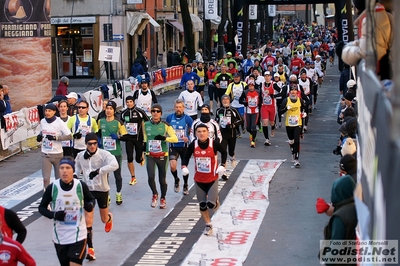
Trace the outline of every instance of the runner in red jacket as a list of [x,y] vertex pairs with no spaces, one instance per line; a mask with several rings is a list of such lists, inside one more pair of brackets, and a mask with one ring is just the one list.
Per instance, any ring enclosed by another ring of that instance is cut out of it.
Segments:
[[292,74],[294,74],[298,76],[300,72],[301,68],[305,67],[305,64],[303,60],[299,58],[298,57],[296,53],[294,53],[293,58],[291,61],[290,68]]
[[20,243],[16,241],[9,237],[5,236],[1,234],[0,239],[0,255],[1,265],[13,266],[17,266],[19,261],[20,262],[26,266],[36,266],[36,262]]

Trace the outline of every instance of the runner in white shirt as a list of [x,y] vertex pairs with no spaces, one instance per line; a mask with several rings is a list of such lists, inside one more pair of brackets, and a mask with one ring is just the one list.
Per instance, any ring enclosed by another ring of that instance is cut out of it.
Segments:
[[197,119],[197,113],[200,108],[203,104],[203,101],[200,93],[194,90],[195,85],[193,80],[189,80],[188,82],[187,80],[186,86],[187,90],[182,91],[179,96],[178,99],[182,99],[184,102],[185,108],[184,112],[185,114],[190,116],[193,120]]
[[155,94],[149,87],[149,81],[145,79],[143,79],[141,83],[141,89],[134,92],[133,96],[135,104],[137,107],[145,111],[148,116],[151,117],[151,108],[152,104],[157,103],[157,99]]
[[41,132],[36,138],[38,142],[42,142],[41,149],[42,155],[42,172],[44,183],[44,188],[45,190],[50,183],[51,168],[53,166],[56,179],[60,179],[59,170],[59,163],[63,155],[62,141],[67,140],[72,140],[72,135],[66,124],[62,121],[59,117],[55,116],[57,108],[54,104],[50,103],[45,106],[45,118],[42,119],[40,123],[41,127]]

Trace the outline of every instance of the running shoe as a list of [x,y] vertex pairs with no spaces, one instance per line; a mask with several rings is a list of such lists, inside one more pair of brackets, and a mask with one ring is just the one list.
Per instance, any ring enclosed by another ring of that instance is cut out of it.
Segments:
[[165,198],[161,198],[160,200],[160,204],[159,208],[161,209],[165,209],[166,207],[166,202]]
[[213,230],[213,228],[211,224],[207,224],[205,228],[203,234],[208,236],[212,234]]
[[106,223],[105,226],[105,232],[107,232],[107,233],[111,231],[113,226],[113,216],[111,212],[108,213],[109,219]]
[[221,177],[221,178],[223,181],[227,181],[228,179],[228,178],[224,173]]
[[304,132],[307,132],[308,128],[307,130],[307,126],[304,126]]
[[271,146],[271,142],[268,140],[270,139],[266,139],[264,143],[265,146]]
[[280,129],[282,126],[282,122],[279,122],[278,125]]
[[158,195],[156,194],[154,195],[153,195],[151,203],[151,207],[153,208],[157,207],[158,203],[157,200],[158,202]]
[[137,184],[137,180],[136,177],[132,177],[130,183],[128,184],[132,185],[136,185]]
[[242,134],[246,134],[246,132],[247,132],[245,128],[242,129]]
[[121,205],[123,201],[122,200],[122,193],[121,192],[117,192],[116,195],[116,203],[117,205]]
[[275,136],[275,129],[271,130],[270,136],[273,137]]
[[188,186],[186,183],[183,187],[183,195],[188,195],[189,193]]
[[298,160],[295,160],[294,164],[295,168],[300,168],[300,164]]
[[179,187],[180,181],[181,180],[177,179],[175,181],[174,188],[174,192],[177,193],[180,191],[180,185]]
[[230,157],[230,163],[232,167],[235,167],[237,163],[235,157]]
[[88,261],[96,260],[94,249],[95,248],[88,248],[87,255],[86,254],[86,259],[90,260]]
[[255,142],[253,141],[251,141],[250,147],[255,148]]
[[238,139],[241,138],[241,134],[237,134],[236,136]]

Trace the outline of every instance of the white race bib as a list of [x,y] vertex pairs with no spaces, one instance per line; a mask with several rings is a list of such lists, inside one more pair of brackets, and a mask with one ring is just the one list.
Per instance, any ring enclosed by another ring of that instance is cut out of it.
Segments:
[[185,130],[183,129],[175,129],[176,136],[178,137],[178,142],[182,142],[184,141],[183,139],[185,136]]
[[111,150],[116,150],[116,140],[113,139],[109,137],[103,137],[103,146],[104,150],[113,151]]
[[267,95],[263,97],[263,103],[266,105],[271,105],[272,103],[272,98],[268,95]]
[[299,117],[297,116],[289,116],[288,119],[288,125],[291,126],[298,126],[299,124]]
[[150,140],[148,141],[149,143],[149,152],[162,152],[161,140]]
[[196,159],[196,163],[197,171],[201,173],[211,173],[211,158],[205,157],[197,157]]
[[126,124],[126,128],[127,130],[129,135],[137,135],[138,133],[138,127],[137,123],[128,123]]
[[220,81],[220,88],[225,89],[226,89],[228,85],[228,81]]

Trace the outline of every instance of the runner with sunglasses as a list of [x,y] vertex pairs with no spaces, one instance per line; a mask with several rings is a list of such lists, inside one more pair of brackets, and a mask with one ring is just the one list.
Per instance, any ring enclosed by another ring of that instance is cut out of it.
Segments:
[[159,196],[155,181],[155,169],[158,168],[159,180],[161,192],[160,203],[160,209],[166,209],[166,199],[165,199],[167,190],[166,173],[168,162],[168,147],[167,142],[172,143],[178,143],[178,138],[173,127],[166,122],[161,120],[162,108],[160,104],[154,104],[151,108],[151,113],[152,117],[151,120],[144,123],[144,143],[146,146],[144,150],[147,158],[146,161],[146,165],[148,176],[148,182],[153,195],[151,202],[151,207],[154,208],[158,205],[158,200]]

